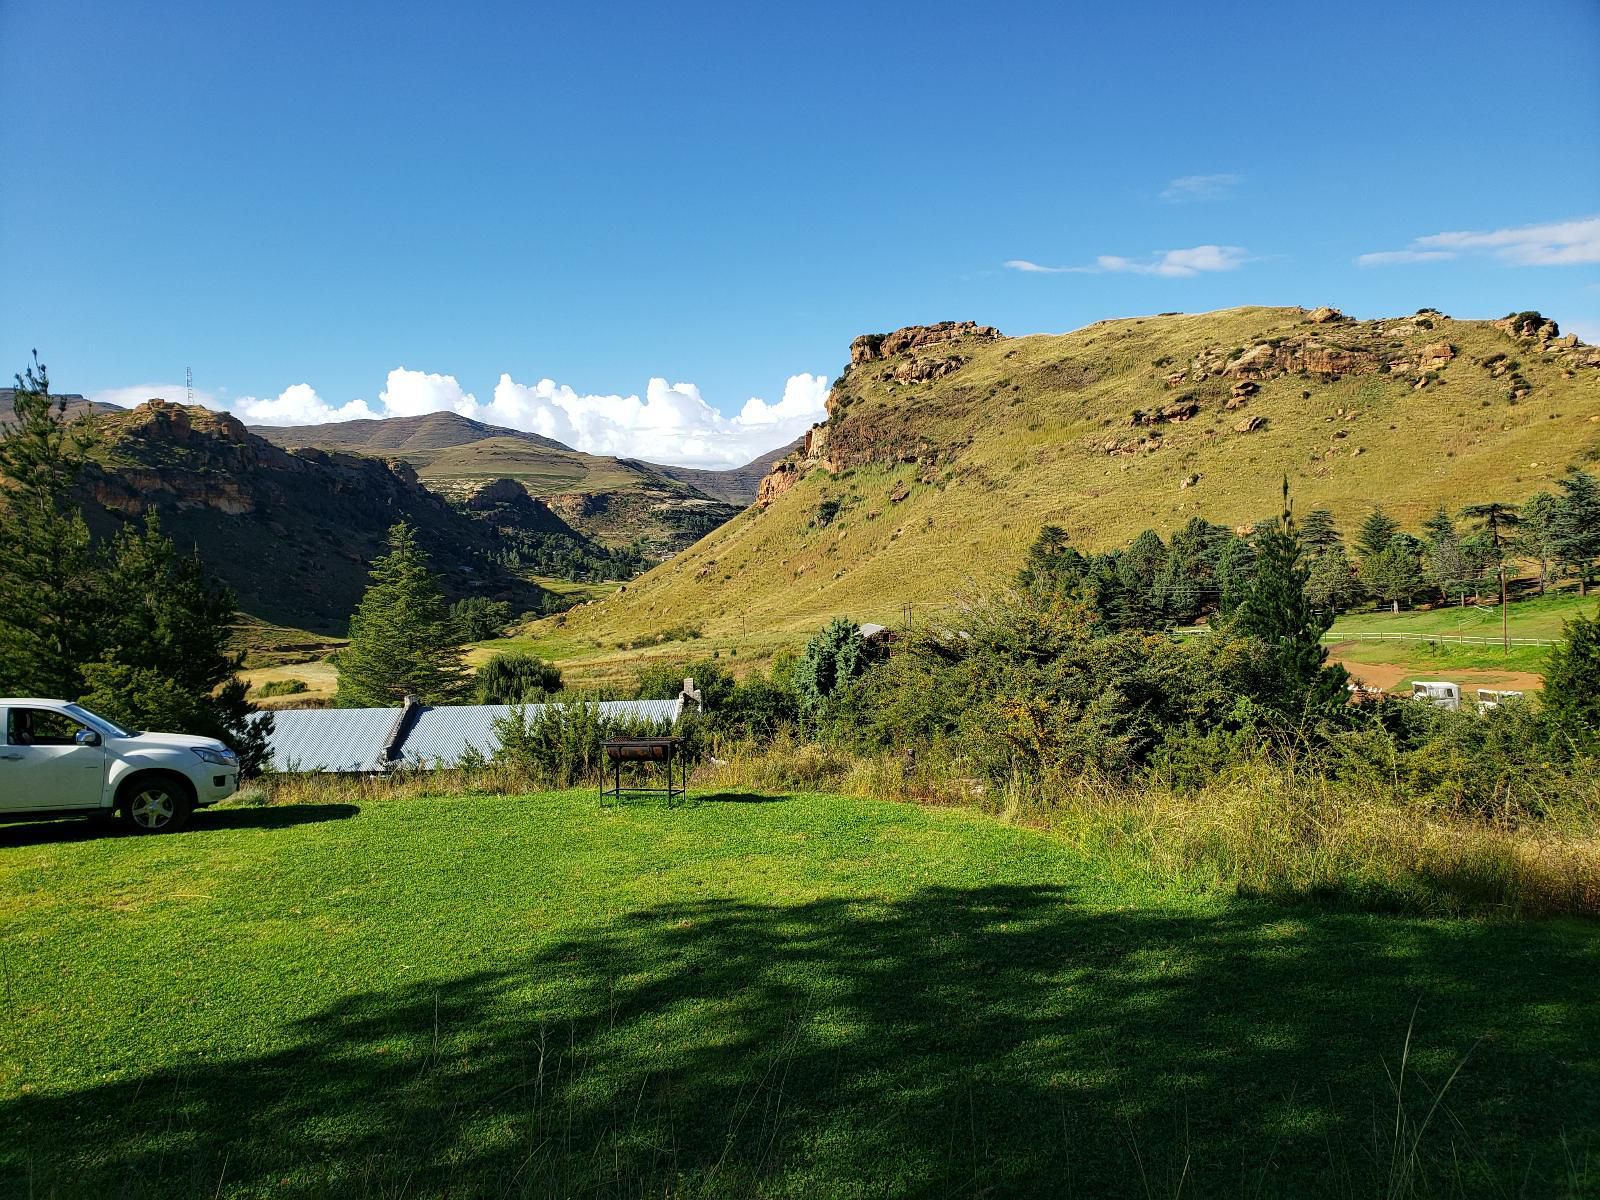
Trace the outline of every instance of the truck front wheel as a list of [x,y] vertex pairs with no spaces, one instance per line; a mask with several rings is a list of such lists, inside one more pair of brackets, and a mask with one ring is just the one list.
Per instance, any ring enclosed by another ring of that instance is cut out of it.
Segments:
[[119,806],[125,825],[135,833],[145,834],[177,832],[187,825],[194,809],[194,798],[186,782],[175,776],[163,774],[137,776],[123,785],[119,792]]

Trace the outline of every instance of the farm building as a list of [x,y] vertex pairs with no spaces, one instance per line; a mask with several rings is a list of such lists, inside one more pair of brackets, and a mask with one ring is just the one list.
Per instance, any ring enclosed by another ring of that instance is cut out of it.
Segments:
[[[402,767],[443,768],[456,766],[471,748],[488,759],[499,749],[496,722],[515,715],[519,707],[510,705],[427,706],[409,699],[403,707],[391,708],[278,710],[274,715],[274,729],[269,739],[272,769],[285,772],[377,773]],[[645,724],[667,728],[677,723],[686,702],[683,697],[673,700],[604,701],[597,704],[601,720]],[[546,705],[521,706],[527,720],[536,719]]]

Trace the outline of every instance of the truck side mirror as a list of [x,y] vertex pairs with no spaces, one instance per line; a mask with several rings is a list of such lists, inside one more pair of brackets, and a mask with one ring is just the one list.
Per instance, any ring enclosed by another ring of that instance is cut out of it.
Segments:
[[96,747],[102,745],[102,737],[97,731],[90,729],[80,729],[75,736],[75,741],[78,746]]

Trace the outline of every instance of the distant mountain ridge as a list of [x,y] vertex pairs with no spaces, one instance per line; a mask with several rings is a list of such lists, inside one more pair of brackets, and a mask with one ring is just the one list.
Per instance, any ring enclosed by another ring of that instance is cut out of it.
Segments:
[[504,498],[506,480],[520,486],[546,505],[577,533],[618,551],[638,552],[654,562],[671,557],[736,515],[754,500],[761,477],[793,447],[782,447],[737,469],[718,471],[655,464],[639,459],[587,454],[540,435],[475,421],[455,413],[439,412],[417,417],[395,417],[295,427],[253,426],[250,431],[278,445],[373,455],[410,464],[424,485],[453,500],[468,503],[486,488]]
[[505,438],[524,441],[549,449],[574,453],[573,449],[558,441],[537,434],[484,423],[446,410],[417,416],[362,419],[301,426],[247,425],[251,433],[286,447],[308,446],[359,453],[412,456],[413,465],[420,467],[439,451],[493,438]]
[[420,416],[367,419],[302,426],[251,425],[250,432],[287,448],[306,446],[389,457],[405,457],[424,479],[519,478],[536,495],[561,492],[596,477],[605,485],[628,482],[623,477],[632,472],[650,482],[673,481],[717,500],[743,507],[754,501],[759,482],[773,463],[798,447],[798,440],[736,468],[717,470],[658,464],[639,458],[589,454],[542,435],[478,421],[451,412],[441,411]]

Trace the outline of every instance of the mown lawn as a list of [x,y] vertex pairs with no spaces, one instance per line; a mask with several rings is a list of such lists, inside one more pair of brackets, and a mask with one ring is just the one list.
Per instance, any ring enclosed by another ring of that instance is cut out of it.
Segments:
[[[1395,613],[1384,611],[1344,614],[1336,619],[1327,637],[1338,640],[1360,634],[1408,635],[1417,637],[1462,636],[1496,639],[1502,636],[1502,624],[1498,603],[1486,601],[1483,607],[1442,605],[1428,610],[1411,610]],[[1507,608],[1507,633],[1513,638],[1556,640],[1562,637],[1563,623],[1577,616],[1594,617],[1600,606],[1600,594],[1581,598],[1573,590],[1513,601]]]
[[62,825],[0,828],[5,1023],[0,1052],[0,1194],[24,1196],[611,1196],[1592,1195],[1600,1191],[1600,931],[1587,924],[1424,920],[1245,901],[1196,887],[1158,890],[1079,858],[1049,837],[970,813],[824,797],[711,796],[678,811],[647,804],[599,813],[590,794],[221,810],[182,836],[135,840]]

